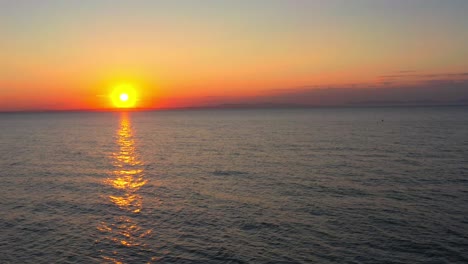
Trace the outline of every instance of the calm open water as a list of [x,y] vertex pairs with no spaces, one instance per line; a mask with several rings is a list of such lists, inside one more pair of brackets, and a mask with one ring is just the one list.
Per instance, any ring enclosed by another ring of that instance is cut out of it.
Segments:
[[301,110],[249,110],[171,111],[128,113],[68,113],[0,114],[0,263],[357,263],[468,263],[468,107],[415,108],[328,108]]

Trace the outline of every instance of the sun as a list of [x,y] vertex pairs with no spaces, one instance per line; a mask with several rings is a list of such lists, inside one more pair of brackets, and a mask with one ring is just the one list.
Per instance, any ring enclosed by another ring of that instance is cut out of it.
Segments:
[[137,91],[135,87],[135,85],[129,84],[119,84],[115,86],[114,86],[112,90],[111,97],[112,102],[115,107],[120,108],[133,108],[136,106],[137,100]]
[[121,102],[125,102],[128,101],[129,97],[127,93],[124,93],[120,94],[119,98]]

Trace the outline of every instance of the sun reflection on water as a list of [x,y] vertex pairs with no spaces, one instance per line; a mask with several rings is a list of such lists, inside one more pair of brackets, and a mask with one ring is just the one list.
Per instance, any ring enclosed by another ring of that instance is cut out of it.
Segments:
[[145,238],[151,234],[153,230],[143,228],[138,222],[138,216],[141,212],[143,205],[142,197],[138,191],[148,182],[145,178],[143,163],[140,159],[136,150],[134,137],[130,119],[127,113],[122,113],[118,130],[116,136],[116,142],[118,149],[110,156],[114,168],[110,173],[110,177],[104,181],[106,185],[111,186],[113,190],[113,194],[107,197],[110,202],[118,208],[117,215],[108,221],[102,222],[96,227],[104,236],[102,243],[105,244],[104,249],[100,250],[105,261],[116,263],[124,263],[122,259],[124,256],[119,253],[118,249],[123,247],[126,248],[138,247],[140,249],[146,249]]

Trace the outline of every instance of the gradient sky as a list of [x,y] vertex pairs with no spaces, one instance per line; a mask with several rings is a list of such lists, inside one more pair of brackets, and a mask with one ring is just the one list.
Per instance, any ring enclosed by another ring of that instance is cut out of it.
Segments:
[[139,91],[138,107],[173,107],[245,102],[265,102],[315,104],[334,104],[367,100],[439,100],[468,99],[468,1],[464,0],[401,0],[283,1],[146,1],[88,0],[72,1],[0,0],[0,110],[69,109],[92,109],[113,107],[109,97],[113,86],[123,83],[133,83]]

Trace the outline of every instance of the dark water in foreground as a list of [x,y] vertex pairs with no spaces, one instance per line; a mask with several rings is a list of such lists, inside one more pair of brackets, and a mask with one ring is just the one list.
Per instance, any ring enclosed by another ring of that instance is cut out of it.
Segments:
[[108,113],[0,114],[0,263],[228,263],[468,263],[468,108],[459,107],[433,108],[367,108],[291,110],[183,111],[166,112]]

